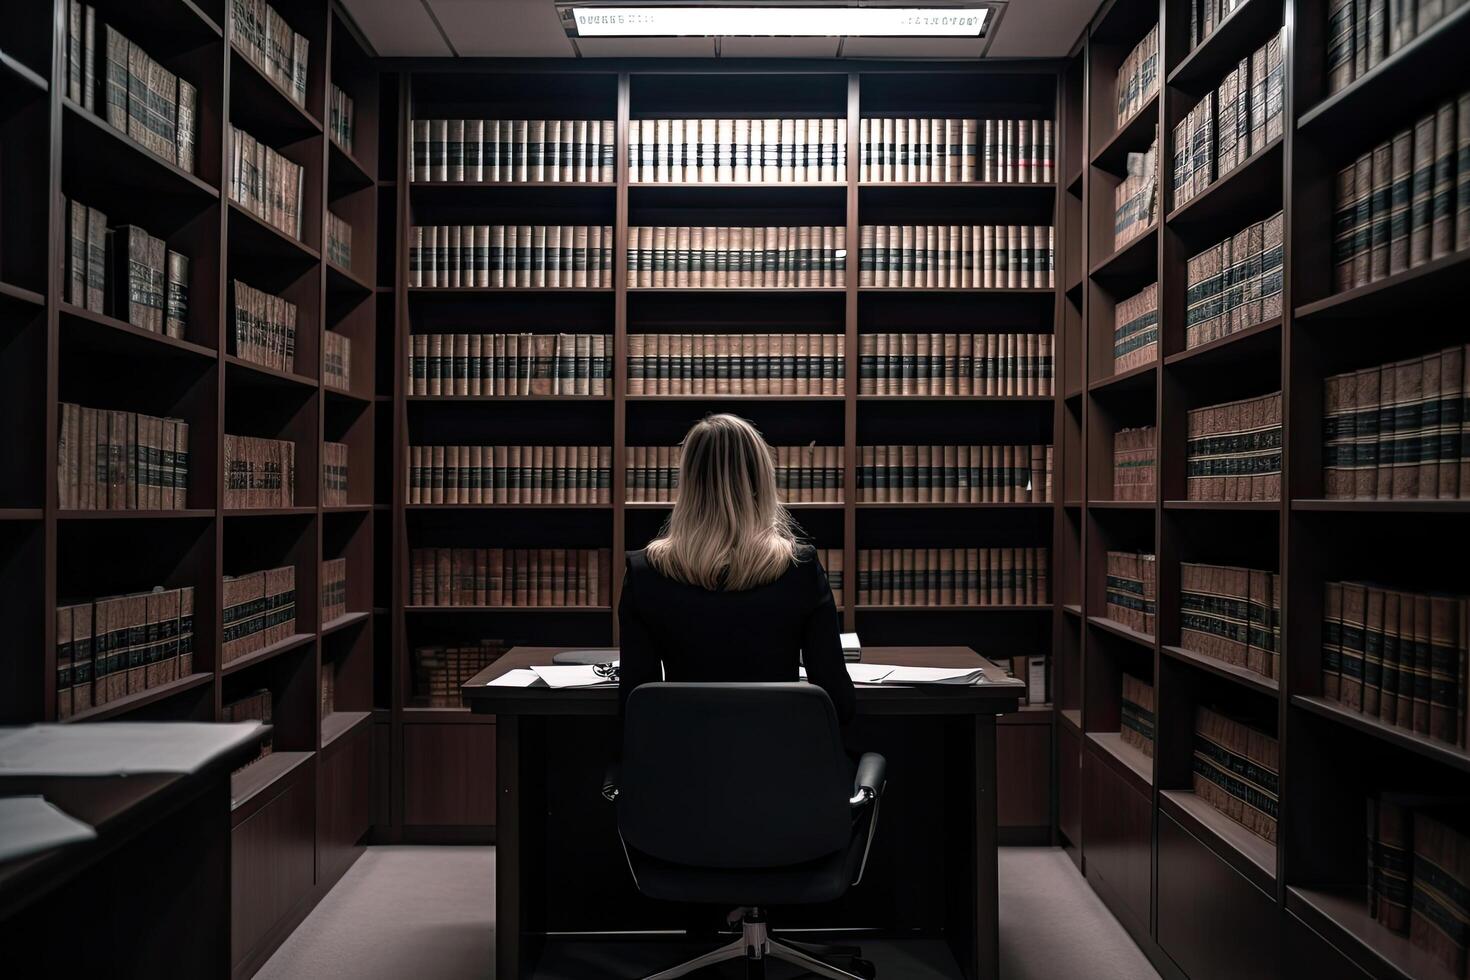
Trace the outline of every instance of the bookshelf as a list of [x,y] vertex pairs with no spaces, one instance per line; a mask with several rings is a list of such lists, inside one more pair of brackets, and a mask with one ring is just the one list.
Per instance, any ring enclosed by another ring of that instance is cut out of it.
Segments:
[[[22,0],[0,50],[0,384],[0,407],[14,420],[0,489],[0,567],[9,645],[0,715],[7,722],[226,718],[230,703],[264,689],[272,693],[272,754],[238,772],[232,780],[232,971],[249,976],[355,859],[373,817],[370,719],[390,703],[375,693],[375,645],[389,618],[376,612],[369,568],[374,558],[379,466],[376,267],[379,74],[375,59],[339,7],[325,2],[277,5],[287,22],[310,43],[305,103],[299,105],[232,44],[236,30],[223,0],[100,0],[92,5],[98,25],[110,26],[197,90],[195,160],[190,168],[141,145],[76,98],[67,81],[67,3]],[[194,589],[192,668],[58,717],[57,607],[155,588]],[[190,476],[180,509],[81,510],[60,507],[57,440],[63,403],[182,419],[189,424]],[[63,199],[80,201],[105,215],[109,229],[134,222],[188,258],[188,314],[180,337],[129,324],[126,310],[69,303],[64,268],[68,225]],[[241,127],[303,168],[301,239],[283,233],[229,199],[226,128]],[[223,656],[222,577],[287,565],[295,569],[295,631],[227,662]],[[290,440],[295,446],[296,493],[290,506],[247,510],[224,507],[223,450],[225,434]],[[291,301],[298,308],[296,360],[291,371],[263,366],[236,354],[232,334],[232,281],[237,278]],[[319,470],[323,442],[348,444],[349,506],[322,506]],[[356,104],[355,155],[337,146],[324,129],[329,82],[346,89]],[[321,561],[348,559],[347,613],[324,623],[319,591]],[[323,338],[329,330],[353,341],[353,381],[345,392],[324,383]],[[355,232],[351,269],[323,259],[323,226],[328,209],[350,221]],[[321,717],[322,671],[332,676],[336,710]]]
[[[1051,287],[875,287],[858,282],[859,228],[865,224],[1052,224],[1060,178],[1033,183],[862,180],[859,164],[860,121],[884,116],[1058,118],[1055,63],[984,65],[873,63],[858,68],[818,62],[516,62],[397,59],[384,62],[399,86],[394,214],[398,266],[389,286],[398,326],[391,379],[397,454],[416,444],[611,445],[611,504],[408,504],[395,462],[392,703],[403,734],[403,754],[395,758],[392,836],[408,840],[493,840],[494,802],[462,789],[493,760],[494,719],[425,704],[415,697],[415,650],[488,637],[514,644],[600,646],[615,642],[619,554],[652,539],[667,516],[668,503],[628,501],[621,488],[630,446],[671,446],[704,413],[728,409],[751,419],[775,446],[841,446],[845,459],[841,501],[794,503],[792,512],[815,545],[842,553],[845,580],[842,624],[870,643],[962,643],[994,656],[1050,653],[1057,608],[1051,600],[1033,604],[888,606],[857,603],[856,573],[859,548],[1051,545],[1059,503],[860,503],[856,482],[862,445],[1051,444],[1055,423],[1055,395],[872,395],[859,393],[859,339],[876,333],[1009,331],[1051,335],[1058,289]],[[791,287],[632,285],[624,259],[629,227],[805,226],[845,227],[845,283]],[[457,222],[611,225],[614,263],[610,285],[598,287],[407,287],[412,227]],[[608,334],[613,339],[608,395],[497,396],[405,394],[406,361],[416,335],[466,330]],[[804,181],[659,180],[657,171],[632,180],[624,142],[631,120],[655,130],[683,119],[841,120],[846,126],[846,172]],[[591,183],[415,180],[409,177],[413,119],[608,119],[615,124],[614,180]],[[763,334],[834,335],[843,342],[844,387],[824,394],[629,394],[628,338],[673,334]],[[424,607],[408,601],[410,549],[449,546],[607,548],[614,555],[612,605],[584,607]],[[1051,712],[1040,710],[1006,718],[1002,752],[1013,752],[1014,793],[1001,807],[1014,840],[1051,840]]]
[[[1463,540],[1465,500],[1327,499],[1323,474],[1324,380],[1331,375],[1432,353],[1470,338],[1449,303],[1464,275],[1465,252],[1454,252],[1352,289],[1335,289],[1330,226],[1337,170],[1467,86],[1451,52],[1470,35],[1470,17],[1456,9],[1335,93],[1326,84],[1327,3],[1316,0],[1243,0],[1192,46],[1189,2],[1113,0],[1104,3],[1062,67],[1059,334],[1057,581],[1054,662],[1058,834],[1068,853],[1161,972],[1169,976],[1285,976],[1302,972],[1395,978],[1450,975],[1406,939],[1376,923],[1365,902],[1364,806],[1368,795],[1387,790],[1466,795],[1467,752],[1326,698],[1321,678],[1325,581],[1383,579],[1397,587],[1462,593],[1469,584],[1458,564],[1418,558],[1424,540],[1452,549]],[[1283,25],[1287,24],[1283,133],[1260,142],[1246,159],[1181,203],[1172,191],[1174,126]],[[1279,500],[1189,500],[1186,471],[1189,410],[1282,391],[1283,489]],[[1186,337],[1188,262],[1203,250],[1278,210],[1285,213],[1285,289],[1280,312],[1194,347]],[[1195,562],[1277,572],[1284,618],[1275,677],[1185,647],[1184,566]],[[1279,743],[1279,820],[1275,844],[1246,830],[1193,791],[1195,712],[1210,707],[1274,737]],[[1121,250],[1112,247],[1114,194],[1131,152],[1146,150],[1156,125],[1160,136],[1159,218]],[[1156,554],[1156,629],[1147,635],[1107,619],[1106,579],[1109,550]],[[1151,282],[1158,282],[1159,338],[1156,358],[1121,373],[1113,370],[1115,305]],[[1112,441],[1120,428],[1158,425],[1154,496],[1143,502],[1114,499]],[[1115,121],[1115,78],[1125,55],[1158,22],[1160,91],[1121,126]],[[1155,751],[1150,759],[1122,740],[1121,676],[1126,673],[1153,684]]]

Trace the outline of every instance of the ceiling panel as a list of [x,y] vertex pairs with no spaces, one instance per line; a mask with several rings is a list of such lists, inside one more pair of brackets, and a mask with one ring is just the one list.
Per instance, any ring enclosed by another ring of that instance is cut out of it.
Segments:
[[347,10],[380,56],[448,56],[452,54],[428,12],[419,0],[344,0]]
[[1066,55],[1098,7],[1097,0],[1018,0],[1007,5],[988,53],[990,57],[1062,57]]
[[983,53],[986,42],[984,38],[848,38],[843,46],[843,54],[848,57],[875,58],[916,59],[931,58],[978,58]]
[[816,38],[728,37],[721,40],[720,48],[721,56],[726,58],[769,57],[812,58],[832,58],[836,56],[841,39],[833,37]]
[[[464,56],[511,57],[571,57],[575,53],[559,22],[552,0],[426,0],[459,54]],[[419,0],[395,0],[401,4]]]
[[663,38],[578,38],[576,44],[585,57],[685,57],[694,58],[714,56],[714,43],[712,38],[679,37]]

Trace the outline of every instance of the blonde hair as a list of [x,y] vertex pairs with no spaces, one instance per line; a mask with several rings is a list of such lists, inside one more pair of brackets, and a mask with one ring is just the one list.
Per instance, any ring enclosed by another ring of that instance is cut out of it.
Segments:
[[645,550],[650,564],[664,576],[711,590],[741,591],[769,583],[780,577],[797,559],[797,542],[792,522],[779,497],[772,451],[751,423],[732,414],[713,414],[696,423],[685,437],[680,458],[678,499],[661,533]]

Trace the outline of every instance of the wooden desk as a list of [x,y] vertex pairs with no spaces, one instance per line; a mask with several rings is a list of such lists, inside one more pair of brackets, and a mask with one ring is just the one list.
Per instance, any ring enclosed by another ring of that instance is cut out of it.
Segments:
[[[862,928],[882,936],[943,938],[967,980],[996,977],[998,967],[995,717],[1016,710],[1025,685],[965,647],[880,647],[863,650],[865,662],[916,666],[983,667],[996,682],[972,687],[858,687],[858,715],[849,732],[854,747],[884,752],[889,761],[889,785],[863,883],[830,905],[771,910],[775,929]],[[497,715],[498,844],[496,976],[502,980],[536,977],[537,962],[555,934],[591,934],[679,929],[688,924],[688,910],[640,897],[625,866],[617,836],[614,809],[599,797],[602,774],[620,749],[613,687],[572,689],[486,687],[488,681],[512,669],[549,664],[558,648],[516,647],[463,685],[464,698],[474,712]]]
[[67,975],[226,978],[230,973],[230,773],[253,754],[260,737],[258,731],[217,755],[195,773],[89,777],[0,777],[0,796],[42,794],[58,808],[96,828],[97,839],[0,863],[0,948],[6,949],[6,971],[13,976]]

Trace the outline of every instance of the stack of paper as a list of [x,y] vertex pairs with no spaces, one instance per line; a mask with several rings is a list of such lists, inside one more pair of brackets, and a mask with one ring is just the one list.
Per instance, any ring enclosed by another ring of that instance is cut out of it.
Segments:
[[947,685],[971,685],[980,683],[985,680],[983,669],[896,666],[889,669],[882,679],[882,684],[915,685],[938,684]]

